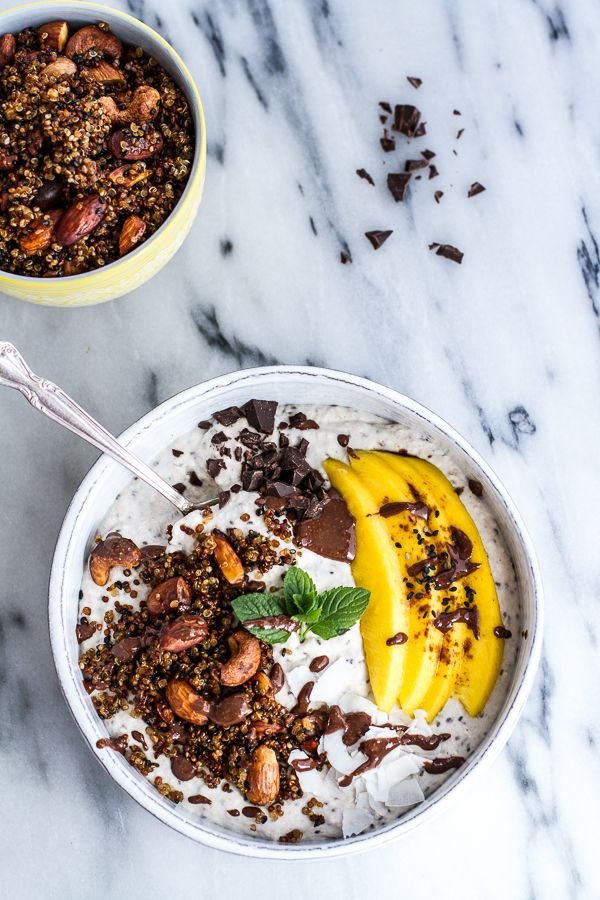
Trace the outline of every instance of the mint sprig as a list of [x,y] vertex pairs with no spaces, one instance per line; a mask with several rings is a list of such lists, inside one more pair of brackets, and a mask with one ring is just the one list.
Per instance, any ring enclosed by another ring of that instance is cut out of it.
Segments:
[[305,571],[295,566],[288,569],[283,581],[283,592],[275,594],[262,594],[255,593],[242,595],[231,602],[235,613],[246,629],[260,639],[273,644],[286,642],[292,630],[298,631],[301,642],[310,630],[325,640],[345,633],[358,621],[366,609],[370,599],[370,592],[362,588],[352,587],[338,587],[319,593],[313,580]]

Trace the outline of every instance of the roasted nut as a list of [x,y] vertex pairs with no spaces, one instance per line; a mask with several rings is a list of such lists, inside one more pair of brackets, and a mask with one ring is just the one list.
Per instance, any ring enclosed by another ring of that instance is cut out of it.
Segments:
[[19,245],[22,251],[30,256],[47,250],[53,241],[54,237],[55,227],[63,214],[63,210],[49,210],[29,223],[19,241]]
[[125,77],[123,73],[112,65],[102,60],[96,65],[92,67],[82,69],[82,74],[91,80],[105,85],[121,83],[125,81]]
[[195,725],[204,725],[207,721],[211,705],[192,689],[187,682],[180,680],[170,680],[166,686],[165,695],[168,703],[173,712],[180,718]]
[[200,643],[206,638],[208,631],[207,623],[201,616],[193,613],[187,613],[168,623],[162,628],[159,639],[160,648],[165,651],[179,653]]
[[252,707],[248,701],[248,697],[242,692],[232,694],[226,697],[219,702],[211,704],[209,715],[211,721],[225,728],[228,728],[243,721],[252,711]]
[[96,102],[100,105],[111,122],[113,121],[117,122],[120,112],[115,100],[110,96],[101,96]]
[[139,216],[133,215],[129,215],[124,222],[119,237],[119,252],[120,256],[124,256],[137,246],[143,240],[147,227],[146,223]]
[[8,33],[3,35],[0,38],[0,67],[4,67],[12,62],[14,58],[16,50],[16,41],[14,35]]
[[122,55],[123,49],[121,41],[113,34],[94,25],[89,25],[81,28],[73,34],[66,45],[65,54],[70,58],[92,50],[102,52],[111,59],[117,59]]
[[119,663],[127,663],[133,660],[135,656],[142,648],[143,644],[140,636],[132,636],[121,639],[112,646],[111,651]]
[[228,644],[231,655],[230,659],[221,666],[219,677],[220,683],[227,686],[238,686],[245,683],[256,674],[261,664],[261,652],[259,640],[241,627],[228,637]]
[[78,262],[67,260],[63,267],[63,272],[64,276],[71,276],[80,274],[86,271],[85,265],[80,261]]
[[72,77],[77,71],[77,66],[73,61],[64,56],[59,56],[43,68],[40,73],[40,77],[47,80],[54,79],[58,79],[64,77]]
[[141,554],[139,548],[130,540],[122,537],[117,533],[108,535],[106,539],[96,544],[91,553],[89,561],[89,568],[92,579],[97,585],[102,586],[107,584],[112,567],[119,566],[133,568],[137,567],[141,561]]
[[92,232],[98,225],[104,216],[107,208],[106,202],[101,200],[97,194],[92,194],[78,201],[65,212],[56,229],[56,240],[64,246],[71,246]]
[[40,42],[40,46],[43,51],[56,51],[60,53],[65,47],[68,37],[68,26],[66,21],[53,21],[41,26],[37,30]]
[[257,735],[262,737],[279,733],[285,728],[281,723],[257,722],[253,724],[254,731]]
[[188,584],[182,577],[173,577],[160,584],[152,590],[146,602],[148,612],[152,615],[163,615],[167,612],[176,609],[185,609],[189,607],[191,598],[191,593]]
[[108,176],[113,184],[127,188],[134,186],[137,183],[145,179],[150,175],[150,171],[145,167],[145,163],[139,162],[140,163],[125,164],[116,168],[110,172]]
[[215,543],[214,555],[224,577],[231,584],[238,584],[242,582],[245,575],[243,565],[239,557],[227,539],[222,535],[214,531],[212,535]]
[[115,131],[109,139],[109,146],[111,151],[116,158],[127,160],[137,160],[146,159],[161,151],[163,146],[163,137],[155,128],[148,126],[142,134],[134,134],[130,128],[126,128]]
[[256,676],[255,681],[257,688],[259,692],[262,696],[268,696],[272,694],[272,687],[271,682],[268,676],[263,672],[259,671]]
[[279,792],[280,784],[279,766],[275,752],[265,745],[261,745],[254,750],[247,773],[248,787],[246,793],[246,797],[249,802],[262,806],[267,806],[275,800]]
[[158,113],[160,104],[160,93],[154,88],[147,85],[142,85],[135,90],[131,101],[125,110],[119,113],[119,118],[121,122],[126,123],[145,124],[153,120]]
[[34,206],[44,211],[54,208],[59,205],[64,189],[64,182],[59,176],[53,180],[45,181],[42,185],[32,201]]
[[6,171],[12,169],[17,161],[18,156],[7,151],[0,151],[0,170]]

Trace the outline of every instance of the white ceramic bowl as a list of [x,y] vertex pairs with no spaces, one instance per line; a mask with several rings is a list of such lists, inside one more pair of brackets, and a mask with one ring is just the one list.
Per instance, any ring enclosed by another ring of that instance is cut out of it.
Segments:
[[445,808],[501,750],[516,724],[532,684],[540,652],[542,632],[542,595],[539,573],[530,540],[510,498],[494,473],[469,444],[441,419],[407,397],[361,378],[318,368],[277,366],[246,370],[220,377],[186,390],[158,406],[123,433],[120,440],[149,462],[164,448],[217,409],[240,404],[253,397],[300,404],[313,403],[342,405],[410,425],[451,450],[468,476],[482,481],[489,502],[504,535],[516,568],[522,612],[522,626],[528,635],[520,643],[511,688],[488,736],[467,761],[434,794],[395,821],[355,838],[286,845],[233,833],[200,818],[194,810],[184,804],[174,806],[118,754],[97,750],[96,741],[108,735],[83,686],[78,663],[79,650],[75,637],[81,576],[97,527],[120,490],[130,481],[130,474],[103,455],[92,468],[77,491],[66,514],[55,551],[50,583],[49,616],[52,650],[62,690],[76,720],[91,749],[106,770],[135,800],[165,823],[203,844],[244,855],[265,858],[324,858],[354,853],[399,837]]

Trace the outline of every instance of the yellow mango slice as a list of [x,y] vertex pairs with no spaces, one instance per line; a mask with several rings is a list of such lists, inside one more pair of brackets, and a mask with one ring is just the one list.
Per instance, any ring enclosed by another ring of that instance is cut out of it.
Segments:
[[[420,594],[419,585],[407,570],[426,556],[422,533],[428,527],[422,519],[417,519],[406,509],[384,520],[388,534],[388,539],[397,556],[402,575],[402,589],[395,602],[406,607],[409,617],[408,641],[406,645],[406,660],[403,679],[398,683],[397,700],[403,710],[412,715],[416,709],[424,709],[429,722],[437,715],[453,691],[461,653],[461,644],[451,632],[445,634],[433,625],[434,614],[442,611],[441,601],[445,593],[433,590],[430,596]],[[387,464],[387,454],[370,451],[356,451],[350,465],[377,501],[376,510],[389,501],[414,502],[417,489],[412,472],[401,473]],[[450,535],[450,526],[440,510],[440,515],[431,526]],[[403,461],[404,457],[393,457]]]
[[473,544],[472,560],[480,564],[479,569],[454,583],[458,591],[452,593],[454,606],[463,606],[466,598],[465,586],[475,592],[473,600],[479,611],[480,636],[478,641],[464,623],[455,623],[449,634],[455,632],[462,644],[462,652],[455,683],[454,692],[470,716],[477,716],[484,707],[497,679],[502,660],[504,646],[503,641],[494,635],[494,629],[503,624],[495,584],[486,552],[477,528],[465,506],[449,481],[437,467],[425,460],[382,452],[374,450],[374,455],[380,456],[395,474],[406,479],[418,492],[423,501],[432,509],[440,510],[440,515],[436,522],[443,521],[464,532]]
[[402,594],[402,577],[397,555],[390,541],[385,520],[375,515],[379,508],[377,502],[357,475],[347,464],[328,458],[324,466],[332,486],[341,493],[356,521],[357,552],[351,567],[356,584],[371,591],[371,598],[360,624],[365,654],[374,700],[380,709],[388,713],[395,704],[399,685],[403,679],[406,645],[387,646],[386,640],[399,632],[408,633],[408,611],[406,606],[398,601]]

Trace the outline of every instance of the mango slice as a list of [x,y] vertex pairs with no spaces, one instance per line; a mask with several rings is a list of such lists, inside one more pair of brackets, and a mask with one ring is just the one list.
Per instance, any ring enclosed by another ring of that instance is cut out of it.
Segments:
[[[333,485],[344,497],[357,522],[357,554],[352,568],[356,583],[373,591],[371,603],[360,624],[374,699],[378,706],[388,712],[395,700],[409,715],[421,707],[432,721],[452,695],[460,699],[469,715],[476,716],[483,708],[498,676],[503,654],[503,641],[494,635],[494,628],[502,624],[496,589],[487,556],[476,526],[453,487],[440,470],[425,460],[378,451],[355,451],[349,465],[328,459],[324,466]],[[469,538],[473,547],[470,559],[480,567],[453,582],[438,587],[430,578],[427,583],[413,567],[433,555],[445,553],[457,529]],[[455,622],[445,634],[432,623],[441,612],[459,608],[476,605],[479,617],[479,639],[465,622]],[[385,642],[399,631],[408,635],[407,643],[390,646]],[[388,517],[377,513],[387,503],[401,503]],[[426,522],[424,518],[423,504],[430,510]]]
[[325,463],[325,469],[332,485],[342,494],[356,522],[357,551],[352,566],[353,575],[357,584],[371,591],[371,600],[361,620],[361,631],[371,686],[377,706],[388,713],[395,704],[399,685],[403,680],[406,645],[386,646],[386,639],[401,632],[408,633],[409,611],[405,604],[398,602],[403,590],[402,577],[397,555],[390,541],[385,520],[374,514],[380,507],[357,475],[347,464],[329,458]]

